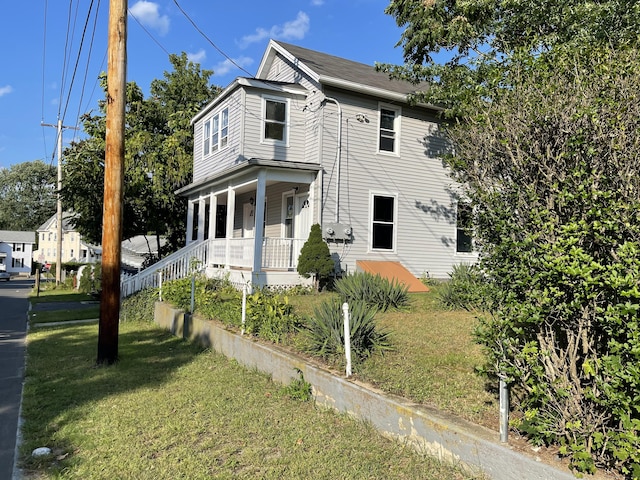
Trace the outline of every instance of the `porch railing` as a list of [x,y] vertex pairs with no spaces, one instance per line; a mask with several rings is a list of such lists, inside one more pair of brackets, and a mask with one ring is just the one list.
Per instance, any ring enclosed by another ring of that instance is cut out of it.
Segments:
[[[234,238],[229,240],[229,259],[227,265],[227,239],[211,239],[194,242],[172,254],[135,275],[121,280],[121,297],[125,298],[145,288],[154,288],[159,286],[159,272],[162,272],[162,281],[169,281],[186,277],[192,272],[193,262],[197,262],[197,269],[212,265],[245,268],[252,268],[254,253],[254,238]],[[297,239],[268,237],[263,239],[262,264],[263,269],[295,270],[300,252],[305,240]]]
[[149,287],[154,288],[159,286],[159,272],[162,272],[162,281],[173,280],[183,278],[190,274],[194,266],[194,262],[197,262],[199,268],[206,266],[210,240],[202,240],[204,241],[194,242],[171,254],[137,274],[121,281],[121,297],[125,298],[139,291]]
[[282,238],[269,237],[264,239],[262,257],[262,267],[272,269],[296,269],[299,255],[305,240],[300,239]]

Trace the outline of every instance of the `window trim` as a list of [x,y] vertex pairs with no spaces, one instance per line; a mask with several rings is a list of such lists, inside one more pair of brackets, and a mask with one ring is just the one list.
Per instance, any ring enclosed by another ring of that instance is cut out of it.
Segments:
[[[377,145],[376,144],[377,153],[387,155],[400,156],[400,150],[401,126],[402,108],[399,106],[380,102],[378,105],[378,116],[377,135],[376,139]],[[382,126],[382,111],[384,110],[393,111],[395,115],[393,124],[394,142],[394,147],[393,151],[381,149],[381,134],[383,129]]]
[[[290,99],[285,97],[280,97],[266,94],[262,96],[261,128],[261,143],[289,147],[290,116]],[[266,115],[266,111],[267,101],[282,103],[285,105],[285,119],[282,125],[284,126],[283,133],[284,139],[282,140],[266,138],[265,133],[265,127],[267,122]]]
[[[203,124],[202,134],[203,142],[202,149],[203,157],[207,157],[223,150],[229,145],[229,106],[222,108],[207,118],[207,119]],[[217,138],[215,145],[213,141],[214,137]],[[226,130],[226,135],[222,134],[224,130]],[[222,121],[226,118],[226,124]],[[217,129],[214,129],[214,125],[217,125]]]
[[[396,253],[397,251],[398,223],[398,200],[399,196],[398,193],[394,193],[381,191],[369,191],[369,214],[368,229],[369,231],[367,249],[368,252],[373,252]],[[393,220],[391,223],[393,227],[392,239],[393,245],[391,249],[375,248],[373,246],[373,232],[374,220],[373,216],[374,212],[374,201],[375,197],[390,197],[394,199],[393,214]]]

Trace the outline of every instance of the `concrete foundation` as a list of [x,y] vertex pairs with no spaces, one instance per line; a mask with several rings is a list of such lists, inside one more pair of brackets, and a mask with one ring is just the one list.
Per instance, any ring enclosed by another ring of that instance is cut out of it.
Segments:
[[297,370],[301,371],[305,380],[311,384],[316,403],[354,416],[370,423],[384,435],[409,443],[420,451],[434,455],[443,460],[467,467],[470,471],[478,473],[483,472],[494,480],[569,480],[575,478],[572,473],[561,466],[552,466],[513,450],[508,445],[499,443],[499,434],[488,429],[419,405],[413,404],[404,399],[385,394],[369,386],[345,378],[319,365],[312,364],[308,360],[274,346],[261,343],[227,330],[215,323],[190,316],[159,301],[155,306],[155,320],[157,324],[177,335],[213,349],[251,369],[255,368],[272,376],[275,381],[286,384],[298,377]]

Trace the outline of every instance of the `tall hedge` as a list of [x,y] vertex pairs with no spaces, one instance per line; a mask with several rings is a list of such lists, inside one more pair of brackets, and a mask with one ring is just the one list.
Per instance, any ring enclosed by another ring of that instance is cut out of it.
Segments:
[[640,478],[640,55],[633,50],[599,51],[568,55],[558,52],[523,63],[509,80],[513,87],[502,91],[489,103],[479,102],[474,114],[448,130],[457,154],[447,159],[455,178],[467,187],[464,193],[474,206],[477,240],[481,254],[481,267],[493,287],[492,303],[478,330],[479,341],[485,346],[490,359],[489,371],[508,380],[514,395],[514,425],[537,443],[557,445],[579,471],[593,472],[598,467],[611,468],[633,478]]

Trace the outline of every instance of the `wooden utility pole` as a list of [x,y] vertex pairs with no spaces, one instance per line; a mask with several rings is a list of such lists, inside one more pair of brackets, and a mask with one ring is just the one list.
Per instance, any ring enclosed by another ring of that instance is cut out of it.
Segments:
[[111,364],[118,360],[118,338],[120,303],[120,280],[124,170],[124,136],[126,93],[126,51],[127,29],[127,0],[110,0],[108,34],[107,105],[103,221],[102,250],[102,287],[100,309],[97,364]]
[[57,225],[56,244],[56,285],[61,284],[62,258],[62,252],[63,230],[62,226],[63,218],[61,194],[62,186],[62,133],[64,128],[78,130],[78,127],[66,126],[61,125],[63,120],[59,119],[56,125],[51,124],[41,123],[41,126],[56,127],[57,129],[57,155],[58,159],[57,166],[57,206],[56,221]]

